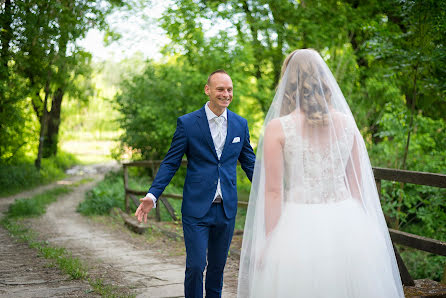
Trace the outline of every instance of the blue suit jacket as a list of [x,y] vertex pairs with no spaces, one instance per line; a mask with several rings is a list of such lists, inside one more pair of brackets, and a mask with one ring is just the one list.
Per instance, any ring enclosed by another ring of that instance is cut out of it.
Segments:
[[[171,146],[161,165],[149,191],[158,199],[180,166],[183,155],[186,154],[188,162],[186,176],[183,191],[182,215],[199,218],[204,216],[210,208],[215,195],[218,179],[220,178],[224,210],[227,217],[232,218],[236,215],[237,209],[236,167],[238,160],[249,179],[252,180],[255,159],[255,155],[251,146],[247,120],[227,109],[227,135],[223,151],[219,161],[214,145],[205,111],[204,105],[201,109],[177,118],[177,127],[172,140]],[[235,137],[239,137],[240,142],[232,143]]]

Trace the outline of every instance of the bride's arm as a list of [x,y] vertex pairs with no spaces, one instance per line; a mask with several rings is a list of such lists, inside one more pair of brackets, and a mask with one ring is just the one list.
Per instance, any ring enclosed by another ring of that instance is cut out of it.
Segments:
[[264,210],[266,234],[267,238],[276,225],[280,217],[282,200],[283,184],[283,171],[284,167],[283,162],[283,155],[284,135],[281,124],[279,119],[274,119],[266,126],[264,137],[264,155],[265,177],[265,212]]
[[357,138],[359,137],[355,134],[352,148],[351,152],[350,157],[347,164],[346,171],[348,186],[352,197],[362,202],[361,182],[362,175],[361,171],[361,167],[359,153],[359,144]]

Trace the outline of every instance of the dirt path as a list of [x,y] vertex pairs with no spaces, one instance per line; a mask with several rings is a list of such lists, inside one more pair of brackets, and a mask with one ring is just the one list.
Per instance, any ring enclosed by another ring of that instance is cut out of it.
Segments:
[[[89,267],[90,276],[103,279],[105,283],[115,285],[128,290],[140,297],[183,297],[184,265],[184,246],[182,242],[168,239],[162,235],[154,235],[149,241],[146,236],[142,236],[131,233],[118,221],[105,217],[100,220],[95,220],[80,215],[75,210],[79,202],[83,201],[85,192],[92,188],[96,182],[100,180],[103,175],[97,173],[88,175],[94,177],[95,181],[81,185],[73,192],[60,198],[57,202],[49,206],[44,216],[28,221],[33,229],[39,233],[42,240],[46,240],[56,246],[64,247],[75,256],[81,258]],[[225,284],[223,297],[235,297],[236,287],[236,274],[238,263],[237,258],[230,258],[225,275]],[[71,284],[66,286],[71,288],[61,296],[68,297],[93,297],[86,282],[75,282]],[[20,286],[11,284],[3,286],[0,278],[0,296],[4,293],[9,294],[25,293],[24,287],[29,289],[30,285]],[[53,284],[59,287],[66,283],[66,279],[52,277]],[[25,295],[22,297],[47,297],[36,292],[36,295]],[[31,256],[25,264],[36,259],[30,251]],[[36,271],[42,271],[42,266],[37,264]],[[18,244],[12,243],[11,249],[14,250]],[[1,268],[11,268],[12,264],[6,267],[0,263]],[[43,283],[41,287],[49,287],[48,283]],[[21,275],[19,271],[13,274]],[[53,296],[57,294],[47,292]],[[4,247],[2,238],[1,247]]]
[[[15,241],[1,225],[0,228],[0,297],[98,297],[98,295],[93,294],[87,281],[72,280],[58,269],[51,265],[49,261],[39,256],[37,250],[30,248],[27,244]],[[75,181],[82,179],[83,175],[75,175],[63,180],[12,196],[4,198],[0,198],[0,218],[7,209],[9,205],[17,198],[27,198],[56,187],[62,184],[69,184]]]

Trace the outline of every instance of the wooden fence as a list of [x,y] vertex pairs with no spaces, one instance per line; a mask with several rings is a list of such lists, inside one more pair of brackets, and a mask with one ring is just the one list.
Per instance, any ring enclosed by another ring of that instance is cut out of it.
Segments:
[[[137,161],[133,162],[123,163],[124,180],[125,198],[125,204],[126,212],[129,213],[130,212],[129,205],[129,200],[132,199],[134,203],[138,206],[140,202],[130,195],[145,196],[147,193],[147,191],[143,191],[133,190],[128,187],[128,167],[142,167],[151,168],[154,177],[162,161],[158,160],[146,160],[144,161]],[[161,197],[157,200],[165,206],[168,212],[174,221],[177,221],[177,217],[175,213],[173,208],[167,199],[168,198],[179,200],[183,200],[181,195],[173,194],[163,193]],[[160,222],[160,209],[155,207],[156,213],[156,219]],[[239,201],[238,206],[247,208],[248,204],[247,202]],[[181,165],[187,165],[187,160],[183,160]]]
[[[409,171],[374,167],[373,170],[378,191],[381,197],[381,181],[383,180],[430,186],[442,188],[446,188],[446,175],[440,174],[421,172]],[[389,232],[393,243],[399,244],[419,250],[443,256],[446,256],[446,242],[441,241],[408,233],[389,228]],[[401,277],[404,285],[411,286],[415,284],[407,268],[396,247],[394,246],[396,256]]]
[[[446,175],[430,173],[409,171],[374,167],[373,170],[378,191],[381,197],[381,181],[383,180],[437,187],[442,188],[446,188]],[[389,228],[389,231],[393,244],[399,244],[419,250],[443,256],[446,256],[446,242],[441,241],[408,233]],[[154,177],[162,161],[156,160],[154,161],[139,161],[123,163],[125,198],[125,204],[126,212],[130,213],[129,204],[131,198],[138,207],[140,201],[131,195],[145,196],[147,192],[143,191],[133,190],[128,187],[128,167],[146,167],[151,168]],[[414,281],[409,272],[396,247],[394,246],[396,256],[403,284],[407,286],[414,286]],[[173,208],[167,199],[169,198],[181,200],[183,196],[174,194],[164,194],[157,200],[165,206],[173,220],[177,221],[177,217]],[[156,217],[159,222],[160,219],[160,208],[156,208]],[[241,207],[247,207],[249,203],[239,201],[238,204]],[[186,165],[187,161],[183,160],[181,165]]]

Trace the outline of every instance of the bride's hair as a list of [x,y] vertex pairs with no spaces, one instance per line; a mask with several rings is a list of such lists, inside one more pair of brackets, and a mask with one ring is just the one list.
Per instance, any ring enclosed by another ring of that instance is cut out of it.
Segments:
[[281,115],[287,115],[296,109],[296,102],[299,101],[299,107],[305,114],[307,122],[315,125],[326,124],[328,117],[328,107],[331,97],[331,92],[326,81],[327,77],[319,63],[316,64],[315,57],[320,56],[315,50],[311,49],[305,50],[296,50],[287,56],[282,66],[281,80],[288,69],[282,106]]

